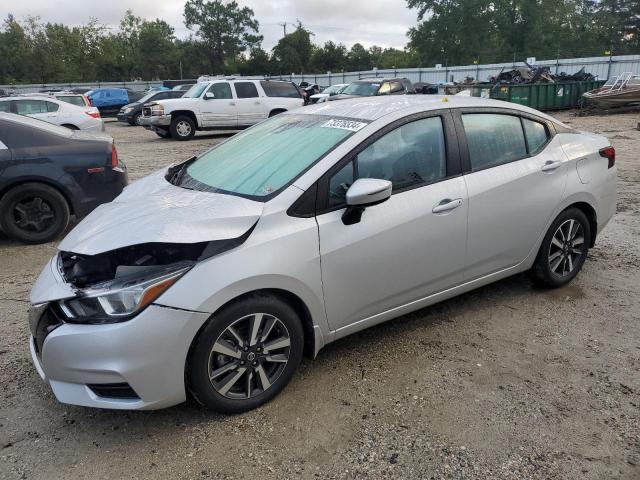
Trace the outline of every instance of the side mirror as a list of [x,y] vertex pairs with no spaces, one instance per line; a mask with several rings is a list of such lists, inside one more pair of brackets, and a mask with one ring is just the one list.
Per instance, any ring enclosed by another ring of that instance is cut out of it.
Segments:
[[204,96],[204,97],[205,100],[209,100],[215,98],[215,95],[211,92],[206,92]]
[[345,225],[351,225],[359,222],[366,207],[368,207],[382,203],[389,199],[392,193],[392,181],[377,179],[363,178],[355,181],[347,191],[346,196],[347,208],[342,216],[342,220]]

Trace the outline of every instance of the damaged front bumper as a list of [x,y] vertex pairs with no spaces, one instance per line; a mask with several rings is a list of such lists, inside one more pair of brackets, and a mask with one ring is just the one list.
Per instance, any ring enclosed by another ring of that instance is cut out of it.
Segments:
[[183,402],[186,398],[184,370],[191,341],[210,314],[171,308],[155,304],[150,305],[132,319],[119,323],[100,325],[67,323],[57,306],[60,299],[75,295],[74,289],[63,281],[55,256],[45,268],[36,283],[31,295],[30,328],[31,332],[30,347],[33,362],[39,374],[51,387],[59,402],[84,406],[115,409],[154,409],[167,407]]
[[170,126],[171,122],[171,115],[156,115],[152,116],[143,116],[140,120],[140,124],[145,128],[150,130],[154,130],[160,128],[166,130]]

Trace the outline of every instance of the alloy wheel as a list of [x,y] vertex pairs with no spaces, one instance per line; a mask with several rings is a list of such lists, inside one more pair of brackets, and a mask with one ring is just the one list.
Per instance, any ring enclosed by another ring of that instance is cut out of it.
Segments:
[[14,209],[14,217],[16,226],[21,229],[29,231],[42,232],[49,228],[55,221],[55,213],[51,205],[40,197],[36,197],[24,198],[15,204]]
[[236,320],[221,333],[214,344],[209,355],[208,372],[211,384],[218,394],[231,399],[248,399],[259,395],[270,388],[277,380],[285,369],[289,360],[291,342],[289,333],[283,322],[274,316],[264,313],[255,313]]
[[191,133],[191,126],[188,122],[184,121],[179,121],[176,126],[176,130],[179,135],[183,137],[188,137]]
[[586,246],[584,240],[584,233],[582,225],[574,219],[569,219],[562,223],[558,228],[554,234],[551,241],[548,254],[548,262],[551,272],[562,277],[570,275],[575,269],[582,255],[584,255]]

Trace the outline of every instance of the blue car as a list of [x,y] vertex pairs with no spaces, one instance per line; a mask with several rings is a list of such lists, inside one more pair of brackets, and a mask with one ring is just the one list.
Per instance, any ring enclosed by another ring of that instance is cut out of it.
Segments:
[[92,106],[97,107],[101,113],[118,112],[123,106],[135,101],[142,96],[145,92],[133,92],[123,88],[99,88],[90,91],[85,94],[91,101]]

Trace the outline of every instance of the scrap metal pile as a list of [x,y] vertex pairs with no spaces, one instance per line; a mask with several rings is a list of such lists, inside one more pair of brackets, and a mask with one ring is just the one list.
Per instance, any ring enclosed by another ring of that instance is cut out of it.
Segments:
[[570,75],[564,72],[557,74],[551,74],[550,67],[546,66],[535,67],[528,64],[525,66],[508,71],[502,71],[496,76],[490,78],[490,83],[497,84],[520,84],[543,83],[572,82],[570,81],[592,81],[596,79],[595,75],[585,72],[584,66],[577,72]]

